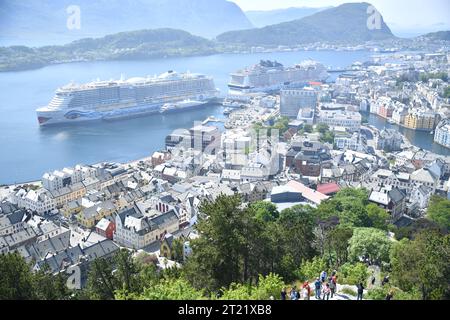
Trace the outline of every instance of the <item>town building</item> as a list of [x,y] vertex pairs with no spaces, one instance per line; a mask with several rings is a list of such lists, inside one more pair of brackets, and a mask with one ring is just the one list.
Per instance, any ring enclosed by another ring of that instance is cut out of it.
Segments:
[[436,128],[434,138],[434,142],[435,142],[445,147],[450,148],[450,118],[448,118],[441,121]]
[[297,89],[281,90],[280,111],[281,116],[285,116],[291,118],[297,118],[301,109],[307,108],[311,110],[315,110],[318,102],[318,93],[312,88],[304,88],[302,89]]

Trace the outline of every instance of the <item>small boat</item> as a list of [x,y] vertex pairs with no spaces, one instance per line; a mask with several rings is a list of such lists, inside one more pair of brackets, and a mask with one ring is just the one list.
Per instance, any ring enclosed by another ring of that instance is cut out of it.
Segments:
[[433,135],[434,133],[434,131],[432,131],[431,130],[430,135]]
[[226,108],[223,112],[224,115],[228,115],[231,114],[232,110],[231,108]]
[[187,110],[189,109],[201,107],[207,103],[206,101],[201,101],[193,100],[187,99],[189,100],[184,100],[180,102],[174,103],[168,103],[163,105],[160,110],[160,113],[167,113],[171,112]]

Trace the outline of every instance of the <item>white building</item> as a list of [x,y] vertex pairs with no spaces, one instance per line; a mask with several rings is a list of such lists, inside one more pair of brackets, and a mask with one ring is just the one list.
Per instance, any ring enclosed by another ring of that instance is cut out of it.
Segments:
[[164,213],[158,214],[153,216],[145,215],[135,205],[134,207],[120,212],[116,217],[116,229],[113,237],[114,241],[123,246],[134,249],[141,249],[161,239],[165,234],[174,232],[179,230],[179,219],[174,210],[170,210]]
[[450,118],[441,121],[436,128],[435,132],[434,141],[439,144],[446,147],[450,148]]
[[320,110],[319,117],[317,123],[321,123],[326,124],[331,128],[340,127],[345,127],[348,131],[353,132],[359,131],[360,129],[362,118],[361,114],[358,112],[338,110]]
[[31,190],[27,191],[23,189],[19,190],[15,195],[15,201],[20,208],[28,209],[32,211],[36,212],[41,215],[49,212],[56,209],[56,203],[51,194],[45,189],[42,188],[35,191]]
[[44,188],[50,191],[54,191],[73,184],[79,183],[89,178],[94,178],[98,176],[96,168],[86,166],[78,165],[73,168],[65,168],[62,170],[57,170],[51,173],[45,173],[42,178],[42,183]]

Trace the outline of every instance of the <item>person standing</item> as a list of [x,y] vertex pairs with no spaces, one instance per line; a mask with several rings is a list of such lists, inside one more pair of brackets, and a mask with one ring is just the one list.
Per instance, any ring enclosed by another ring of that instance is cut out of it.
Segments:
[[329,286],[331,294],[331,297],[332,299],[336,291],[336,286],[331,276],[329,279],[329,283],[326,285],[330,285]]
[[286,300],[287,293],[286,292],[286,288],[283,288],[281,292],[281,300]]
[[363,300],[364,287],[361,281],[357,286],[357,300]]
[[371,280],[371,287],[373,288],[375,284],[376,280],[375,274],[373,270]]
[[331,289],[330,291],[330,287],[329,283],[326,283],[323,289],[323,300],[329,300]]
[[394,296],[393,290],[390,290],[387,295],[386,294],[385,300],[392,300],[393,298],[393,294]]
[[310,300],[311,289],[308,281],[306,281],[303,285],[303,296],[304,300]]
[[290,293],[290,300],[297,300],[297,293],[295,289],[295,287],[293,288],[292,289]]
[[389,282],[389,277],[387,274],[383,279],[381,285],[383,286]]
[[326,271],[322,271],[320,275],[320,276],[322,283],[324,283],[327,277],[327,275]]
[[317,278],[314,284],[315,286],[315,297],[316,299],[320,299],[320,295],[322,284],[323,283],[321,283],[319,278]]

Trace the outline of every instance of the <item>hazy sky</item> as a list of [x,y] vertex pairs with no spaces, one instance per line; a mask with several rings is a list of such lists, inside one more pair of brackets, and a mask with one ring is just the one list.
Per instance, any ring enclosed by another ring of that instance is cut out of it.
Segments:
[[[372,4],[380,11],[388,25],[394,30],[420,29],[424,27],[435,27],[437,31],[450,27],[450,0],[371,0],[367,2]],[[280,8],[297,7],[313,7],[336,6],[343,3],[350,2],[364,2],[362,1],[346,0],[342,1],[338,0],[229,0],[238,4],[244,11],[251,10],[268,10]]]

